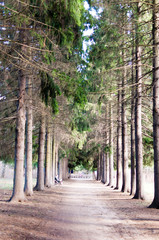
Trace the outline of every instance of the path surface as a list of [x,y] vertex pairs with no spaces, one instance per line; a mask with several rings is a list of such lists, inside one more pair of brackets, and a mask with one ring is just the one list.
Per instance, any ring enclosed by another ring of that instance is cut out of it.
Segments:
[[0,240],[34,240],[89,240],[123,240],[127,239],[138,240],[143,240],[159,239],[159,210],[154,209],[150,209],[146,207],[148,203],[137,200],[132,200],[128,194],[124,194],[109,188],[98,182],[90,181],[79,181],[73,180],[65,182],[62,186],[56,186],[43,192],[37,192],[25,203],[13,204],[5,202],[4,200],[9,198],[11,192],[7,191],[1,191],[0,196],[2,200],[0,204]]

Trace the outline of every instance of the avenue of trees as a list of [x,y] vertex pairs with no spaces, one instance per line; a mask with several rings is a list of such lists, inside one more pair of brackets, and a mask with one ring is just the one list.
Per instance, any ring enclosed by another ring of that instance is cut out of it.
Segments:
[[[159,0],[116,1],[98,0],[87,1],[91,8],[86,10],[84,6],[86,1],[81,0],[60,0],[48,1],[28,0],[18,1],[7,0],[0,3],[0,101],[0,158],[6,162],[14,162],[14,185],[11,201],[22,201],[33,194],[32,167],[37,165],[37,181],[34,190],[42,191],[46,187],[51,187],[54,183],[55,174],[59,173],[59,177],[67,178],[67,171],[79,166],[92,171],[97,170],[97,179],[110,186],[125,192],[129,192],[135,198],[144,200],[143,166],[154,166],[154,176],[155,190],[154,199],[150,207],[159,208],[159,86],[159,48],[158,44],[159,38]],[[94,28],[91,37],[84,37],[83,32],[89,28]],[[91,42],[87,47],[87,51],[83,52],[83,41]],[[94,18],[89,10],[93,8],[96,14]],[[129,182],[128,173],[131,167],[131,183]],[[116,182],[113,186],[114,169],[116,174]]]
[[[103,1],[100,7],[104,8],[99,18],[96,22],[92,39],[94,42],[90,48],[89,59],[91,70],[90,68],[91,77],[96,84],[92,94],[98,96],[103,112],[103,121],[105,119],[103,126],[103,139],[100,157],[98,161],[98,179],[111,186],[112,184],[112,178],[113,164],[115,163],[117,179],[115,188],[125,192],[129,191],[136,199],[144,199],[143,176],[143,165],[154,165],[155,194],[153,203],[150,207],[159,207],[158,202],[158,188],[159,184],[158,169],[158,106],[158,24],[158,14],[159,8],[158,1],[149,1],[140,0],[136,1]],[[131,189],[129,189],[128,174],[129,165],[131,168]],[[115,159],[113,161],[112,155]]]

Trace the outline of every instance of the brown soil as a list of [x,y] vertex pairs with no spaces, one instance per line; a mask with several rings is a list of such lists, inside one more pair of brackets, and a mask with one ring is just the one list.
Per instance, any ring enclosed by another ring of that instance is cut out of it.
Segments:
[[0,190],[0,197],[1,201],[0,206],[0,240],[30,240],[34,239],[41,240],[111,240],[123,240],[127,239],[138,240],[152,240],[159,239],[159,210],[147,208],[148,202],[137,200],[132,200],[129,195],[109,188],[99,182],[91,181],[82,181],[70,180],[60,186],[56,186],[43,192],[35,192],[34,196],[30,197],[28,201],[24,203],[9,203],[5,201],[10,198],[11,192],[6,190]]

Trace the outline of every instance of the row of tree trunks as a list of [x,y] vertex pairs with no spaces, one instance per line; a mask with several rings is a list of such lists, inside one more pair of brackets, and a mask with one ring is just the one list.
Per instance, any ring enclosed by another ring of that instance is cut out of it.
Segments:
[[[32,134],[33,124],[32,101],[32,80],[30,77],[26,77],[26,72],[23,70],[19,70],[19,94],[17,112],[16,136],[15,155],[14,183],[12,196],[10,200],[18,202],[25,201],[27,196],[31,196],[33,193],[32,168]],[[51,125],[47,123],[47,136],[46,133],[46,125],[44,109],[42,109],[39,136],[38,164],[37,175],[37,181],[36,185],[34,189],[39,191],[44,190],[44,187],[51,187],[54,183],[55,175],[58,174],[58,145],[55,146],[55,140],[53,137],[51,130]],[[24,157],[25,159],[25,186],[24,183]],[[47,143],[46,154],[45,151],[45,147],[46,135],[47,137]],[[45,166],[45,176],[44,173],[44,164]],[[23,51],[25,53],[25,47]],[[25,132],[26,134],[26,140],[25,137]],[[25,85],[27,81],[27,86]],[[27,96],[27,102],[26,98]]]
[[[49,122],[46,129],[45,122],[46,124],[45,116],[42,116],[41,121],[39,137],[39,151],[37,179],[37,183],[35,189],[35,190],[39,191],[44,190],[45,187],[50,187],[55,184],[54,183],[55,175],[59,175],[60,178],[60,171],[62,171],[65,169],[59,169],[60,166],[58,166],[59,161],[58,156],[58,146],[55,142],[55,138],[53,133],[51,129],[51,125]],[[45,152],[46,149],[46,154]]]
[[[138,29],[138,21],[136,24],[136,42],[135,44],[136,48],[135,50],[136,54],[135,58],[136,78],[136,94],[134,91],[134,87],[132,87],[132,92],[131,123],[131,187],[129,190],[128,181],[128,148],[127,144],[128,140],[127,131],[126,106],[125,88],[127,80],[126,67],[123,68],[123,72],[122,81],[119,80],[118,89],[118,108],[117,116],[118,114],[117,129],[117,149],[116,153],[117,161],[116,189],[126,192],[130,191],[131,195],[135,193],[135,198],[142,199],[144,198],[143,189],[143,179],[142,175],[143,169],[142,141],[141,109],[142,107],[142,80],[141,57],[141,47],[139,46]],[[103,164],[107,165],[107,160],[100,158],[100,167],[100,176],[98,176],[98,180],[101,180],[105,183],[109,183],[111,186],[112,179],[111,175],[112,162],[111,157],[113,154],[109,156],[109,171],[105,167],[105,171],[103,174]],[[112,141],[111,131],[113,132],[111,125],[107,126],[106,124],[106,146],[111,146],[110,142]],[[112,114],[111,111],[112,107],[110,104],[109,115],[106,107],[106,118],[111,118]],[[139,20],[140,10],[140,1],[137,4],[137,15]],[[134,83],[134,71],[132,65],[132,86]],[[104,181],[104,174],[106,177],[109,172],[109,181],[111,182]],[[123,59],[124,67],[126,62],[125,54],[123,51]],[[109,128],[109,145],[107,141],[108,137],[108,130]],[[136,191],[135,188],[135,177],[136,179]],[[134,52],[131,57],[134,58]],[[136,175],[135,172],[135,164],[136,166]],[[134,95],[136,100],[134,102]],[[136,163],[135,160],[135,155],[136,157]],[[112,121],[110,119],[110,124]]]
[[[103,150],[99,152],[99,156],[97,166],[97,180],[103,182],[103,183],[112,187],[113,185],[113,171],[114,167],[113,154],[113,122],[112,109],[111,102],[108,104],[106,104],[105,123],[104,135],[103,137],[104,139]],[[107,116],[111,115],[110,116],[110,117]]]
[[[144,199],[143,192],[143,165],[142,142],[142,129],[141,120],[142,98],[141,100],[142,94],[142,80],[141,57],[141,48],[139,44],[139,27],[138,27],[140,20],[140,2],[136,3],[137,9],[136,34],[136,40],[135,44],[136,48],[135,50],[136,56],[135,54],[136,82],[136,94],[134,91],[134,70],[133,63],[134,65],[134,60],[132,60],[132,76],[131,111],[131,181],[130,194],[135,195],[134,197],[140,199]],[[125,89],[127,78],[126,73],[126,69],[124,66],[123,70],[122,87],[122,95],[121,92],[121,86],[120,81],[118,87],[118,113],[117,111],[118,116],[117,137],[117,178],[116,189],[120,189],[125,192],[129,191],[128,182],[128,162],[127,131],[127,125],[125,103],[126,101],[125,96]],[[125,66],[126,62],[125,53],[123,53],[123,61]],[[132,59],[134,59],[134,49],[133,47]],[[121,165],[121,153],[122,155],[122,168]],[[136,179],[136,191],[135,188],[135,177]],[[122,181],[122,188],[120,187]],[[135,170],[137,171],[135,175]],[[136,170],[135,168],[136,164]]]

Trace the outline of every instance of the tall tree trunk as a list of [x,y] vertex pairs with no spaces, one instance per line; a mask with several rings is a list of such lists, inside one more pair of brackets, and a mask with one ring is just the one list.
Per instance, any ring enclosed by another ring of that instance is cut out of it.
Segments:
[[105,183],[105,159],[104,154],[105,153],[101,152],[101,156],[102,166],[102,171],[101,175],[102,173],[101,178],[103,183]]
[[[134,60],[132,60],[132,83],[131,98],[131,185],[130,194],[133,195],[135,194],[135,93],[133,83],[134,85],[134,69],[133,64],[134,66]],[[132,59],[134,58],[134,52],[132,49]]]
[[51,183],[50,179],[51,179],[50,173],[51,161],[51,129],[50,124],[48,124],[47,131],[47,140],[46,155],[45,170],[45,186],[47,187],[51,187]]
[[105,143],[106,148],[105,159],[105,184],[108,185],[109,183],[109,126],[108,121],[109,123],[108,118],[109,114],[108,105],[109,104],[106,104],[106,111],[105,116],[106,114],[105,127],[105,141],[106,145]]
[[23,70],[20,70],[19,88],[19,92],[18,107],[17,114],[16,133],[16,142],[15,159],[14,178],[13,195],[12,193],[11,201],[18,201],[20,202],[25,200],[24,187],[24,173],[23,169],[24,165],[24,156],[25,136],[25,83],[26,79]]
[[153,0],[153,134],[154,154],[154,198],[152,203],[150,207],[159,209],[159,43],[159,0]]
[[3,167],[1,175],[1,178],[5,178],[5,173],[6,167],[6,163],[3,162],[2,165]]
[[58,153],[58,143],[56,143],[55,150],[55,175],[59,175],[59,169],[58,164],[59,160]]
[[39,135],[39,144],[38,157],[38,161],[37,178],[37,183],[34,190],[40,191],[44,190],[44,166],[45,150],[45,116],[43,115],[42,114],[41,121]]
[[[18,100],[17,115],[16,130],[16,134],[15,155],[15,159],[14,176],[14,180],[13,191],[12,196],[10,200],[20,202],[25,200],[26,198],[24,192],[24,169],[23,171],[24,165],[24,158],[25,138],[25,96],[26,76],[25,72],[23,69],[19,70],[19,93]],[[26,42],[25,30],[21,30],[19,34],[20,40],[22,42]],[[26,63],[21,60],[20,61],[20,66],[21,68],[25,68]],[[26,50],[24,46],[21,47],[22,53],[25,53],[25,49]],[[25,26],[22,27],[25,29]]]
[[101,168],[100,163],[100,151],[98,155],[97,169],[97,180],[100,181],[101,180],[100,176],[101,178],[100,173],[100,166]]
[[122,136],[121,132],[122,133],[121,116],[121,91],[120,89],[121,85],[119,82],[118,87],[118,107],[117,114],[118,116],[117,125],[118,123],[117,128],[117,170],[116,181],[116,185],[115,189],[119,189],[119,190],[121,189],[122,181]]
[[106,156],[105,152],[102,152],[101,155],[103,167],[102,178],[102,182],[105,184],[107,180],[107,169],[106,160]]
[[56,175],[55,171],[55,167],[56,163],[54,162],[56,162],[55,155],[55,137],[53,133],[52,149],[52,183],[54,186],[55,182],[55,173]]
[[[126,110],[125,95],[126,77],[126,67],[124,67],[124,69],[122,81],[122,180],[123,178],[122,186],[122,192],[128,192],[129,188],[128,190],[128,154],[127,137],[127,125]],[[125,57],[123,57],[124,61],[125,64]]]
[[101,150],[100,155],[100,180],[103,181],[102,177],[103,175],[103,169],[104,171],[103,164],[103,154]]
[[28,97],[27,106],[27,119],[26,123],[27,127],[26,138],[26,155],[25,178],[25,193],[27,196],[31,196],[33,193],[33,189],[32,172],[32,126],[33,122],[32,107],[32,80],[29,76],[28,81],[27,92]]
[[52,158],[53,155],[53,151],[52,153],[53,149],[53,137],[52,132],[51,130],[50,137],[50,184],[52,187],[53,181],[53,156]]
[[109,107],[109,119],[110,117],[109,124],[110,122],[109,131],[109,145],[110,149],[109,156],[109,186],[112,187],[113,187],[113,167],[114,169],[113,164],[114,164],[113,159],[113,121],[112,116],[113,114],[111,101],[110,100]]
[[68,160],[69,159],[65,158],[63,160],[63,174],[62,178],[63,180],[67,180],[68,178]]
[[[138,22],[136,25],[136,94],[135,113],[135,139],[136,159],[136,192],[134,198],[137,199],[142,199],[144,198],[143,187],[143,155],[142,134],[142,122],[141,124],[142,118],[142,78],[141,59],[141,48],[139,45],[139,41],[138,30],[139,32],[138,26]],[[137,8],[138,18],[140,14],[140,2],[138,2],[137,4]]]

